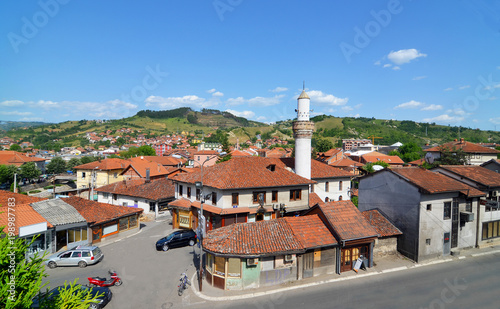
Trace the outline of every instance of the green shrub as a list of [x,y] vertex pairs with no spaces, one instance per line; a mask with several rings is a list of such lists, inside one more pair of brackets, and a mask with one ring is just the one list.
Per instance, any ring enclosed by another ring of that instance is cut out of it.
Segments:
[[49,186],[44,187],[45,190],[52,189],[55,187],[53,185],[49,185]]
[[32,190],[27,193],[31,194],[39,193],[42,191],[40,190]]

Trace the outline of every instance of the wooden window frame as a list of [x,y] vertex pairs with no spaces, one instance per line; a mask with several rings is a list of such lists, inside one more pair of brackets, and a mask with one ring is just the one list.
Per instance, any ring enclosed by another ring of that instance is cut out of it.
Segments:
[[239,204],[239,193],[232,193],[232,206],[238,206]]
[[300,189],[291,189],[290,192],[290,201],[294,201],[301,200],[301,195],[302,190]]
[[253,204],[259,204],[259,194],[263,194],[263,204],[266,204],[266,191],[256,191],[252,192],[252,198]]
[[277,204],[278,200],[278,191],[274,190],[276,191],[272,191],[272,200],[273,204],[275,201]]

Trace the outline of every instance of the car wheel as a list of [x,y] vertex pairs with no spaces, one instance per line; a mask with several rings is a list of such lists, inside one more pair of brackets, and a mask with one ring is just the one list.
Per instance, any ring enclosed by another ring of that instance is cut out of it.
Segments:
[[48,263],[48,267],[52,269],[56,268],[57,266],[57,264],[55,262],[51,261]]
[[195,242],[192,238],[190,241],[189,239],[189,246],[194,246]]
[[88,264],[84,261],[80,261],[78,264],[79,267],[81,268],[85,268],[87,265]]
[[163,251],[168,251],[169,250],[169,246],[166,244],[164,244],[162,248]]
[[89,306],[89,309],[98,309],[100,308],[99,304],[93,303],[92,302]]

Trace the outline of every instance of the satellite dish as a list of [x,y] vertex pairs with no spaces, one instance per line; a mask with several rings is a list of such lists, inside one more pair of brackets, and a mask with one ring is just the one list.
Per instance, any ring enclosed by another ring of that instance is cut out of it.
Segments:
[[380,165],[376,164],[374,165],[373,166],[373,170],[375,171],[379,171],[384,169],[384,167]]
[[428,152],[425,156],[425,161],[430,164],[432,164],[434,161],[434,156],[430,153]]

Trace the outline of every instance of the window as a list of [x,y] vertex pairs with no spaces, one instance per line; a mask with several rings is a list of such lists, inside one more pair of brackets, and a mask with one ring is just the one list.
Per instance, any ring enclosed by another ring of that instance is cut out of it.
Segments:
[[232,204],[233,206],[237,206],[239,203],[239,193],[232,193]]
[[113,194],[113,200],[115,200],[116,202],[117,198],[117,194]]
[[339,191],[342,191],[343,189],[343,182],[341,181],[339,181]]
[[191,187],[187,187],[187,198],[191,198]]
[[466,206],[465,211],[468,212],[472,212],[472,200],[468,199],[467,201],[466,199]]
[[120,231],[128,229],[128,218],[120,218],[119,221],[119,229]]
[[272,202],[278,202],[278,191],[272,191]]
[[124,206],[128,206],[128,202],[123,202],[122,206],[123,205]]
[[103,193],[103,197],[104,199],[108,199],[108,193]]
[[225,276],[225,258],[221,257],[215,256],[215,264],[214,262],[215,274],[216,274],[220,276]]
[[339,201],[342,201],[343,199],[342,195],[339,196]]
[[217,194],[216,192],[212,192],[212,204],[215,205],[217,204]]
[[116,173],[114,173],[113,176],[115,178],[117,178],[118,174]]
[[426,245],[430,245],[431,243],[431,239],[426,239]]
[[328,192],[329,192],[329,182],[327,182],[329,181],[325,182],[325,191]]
[[198,157],[198,161],[201,161],[201,157],[199,155]]
[[239,258],[228,258],[228,277],[232,277],[239,278],[240,276],[241,270],[240,272],[241,267],[241,263]]
[[179,196],[182,197],[183,193],[183,186],[181,185],[179,185]]
[[262,203],[265,204],[266,202],[266,192],[264,191],[256,191],[254,192],[253,193],[253,202],[254,204],[258,204],[259,202],[259,198],[262,197]]
[[293,189],[295,190],[290,190],[290,201],[301,200],[301,190],[299,189]]
[[431,204],[427,204],[426,206],[426,210],[429,211],[433,210],[432,209],[432,205]]
[[196,200],[199,201],[200,201],[201,191],[201,190],[197,188],[196,191]]
[[86,172],[82,172],[82,177],[80,178],[85,179],[86,175]]
[[451,218],[451,202],[445,202],[444,205],[444,215],[443,219],[446,220]]

